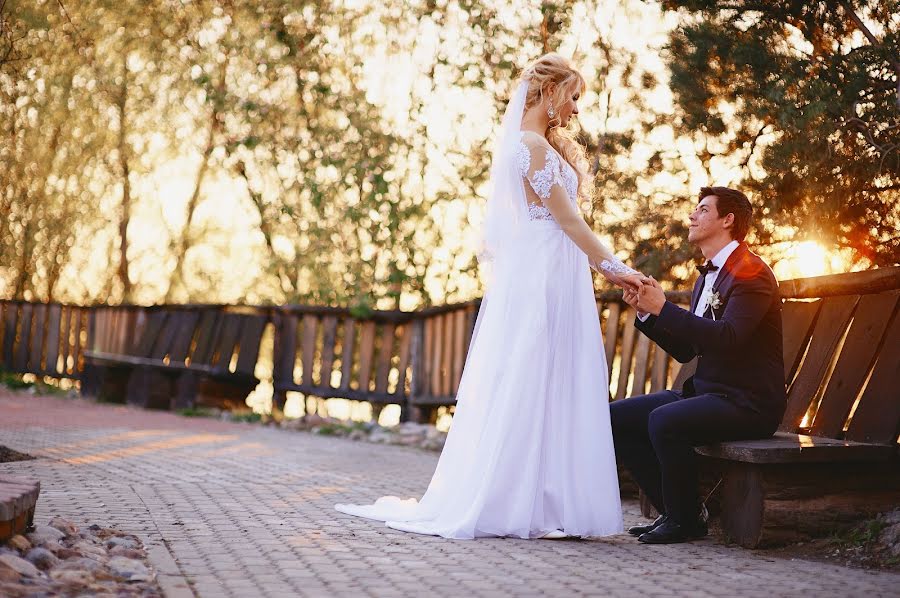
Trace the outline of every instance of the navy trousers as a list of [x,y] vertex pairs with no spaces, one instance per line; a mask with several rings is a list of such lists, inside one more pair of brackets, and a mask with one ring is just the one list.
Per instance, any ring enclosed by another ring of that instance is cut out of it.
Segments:
[[750,409],[737,405],[721,395],[708,394],[684,398],[675,391],[664,391],[647,395],[615,401],[610,404],[612,429],[617,459],[631,474],[657,510],[679,523],[690,523],[696,520],[700,509],[697,467],[697,458],[693,447],[715,442],[770,437],[778,427],[776,422]]

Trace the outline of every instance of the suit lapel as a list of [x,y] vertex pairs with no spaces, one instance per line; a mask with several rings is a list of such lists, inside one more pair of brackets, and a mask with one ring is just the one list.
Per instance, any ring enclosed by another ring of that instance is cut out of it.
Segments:
[[717,292],[725,283],[733,279],[738,265],[743,258],[745,253],[748,249],[746,244],[741,242],[730,255],[721,269],[712,287],[713,292]]
[[698,304],[699,300],[704,284],[705,276],[701,274],[695,283],[694,290],[693,288],[690,309],[691,313],[694,312]]

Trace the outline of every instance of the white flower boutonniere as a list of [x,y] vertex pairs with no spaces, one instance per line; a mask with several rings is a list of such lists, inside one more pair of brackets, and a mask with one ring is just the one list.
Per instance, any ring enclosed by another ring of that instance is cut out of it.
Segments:
[[708,306],[711,310],[712,314],[712,318],[715,322],[716,318],[715,310],[721,308],[723,304],[720,296],[718,291],[712,291],[709,295],[707,303]]

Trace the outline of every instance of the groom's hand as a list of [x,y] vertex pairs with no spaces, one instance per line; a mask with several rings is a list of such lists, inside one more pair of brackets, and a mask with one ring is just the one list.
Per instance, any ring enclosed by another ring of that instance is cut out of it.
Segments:
[[649,283],[643,285],[638,295],[636,309],[657,316],[659,315],[666,301],[665,295],[658,281],[650,277]]
[[625,289],[623,292],[623,300],[630,306],[636,310],[638,318],[643,321],[650,315],[642,311],[638,308],[638,304],[640,295],[640,291],[631,289]]

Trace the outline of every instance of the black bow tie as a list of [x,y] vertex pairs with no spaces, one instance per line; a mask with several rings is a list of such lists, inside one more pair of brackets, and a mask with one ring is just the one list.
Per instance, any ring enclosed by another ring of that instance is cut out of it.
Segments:
[[706,276],[710,272],[716,272],[719,268],[710,261],[709,261],[704,264],[697,267],[702,276]]

